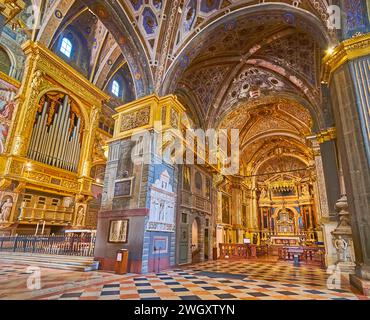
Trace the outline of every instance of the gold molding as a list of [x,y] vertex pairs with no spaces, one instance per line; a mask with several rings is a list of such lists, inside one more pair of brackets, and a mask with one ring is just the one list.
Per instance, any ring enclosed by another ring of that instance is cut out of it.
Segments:
[[[156,122],[162,122],[163,129],[167,130],[171,128],[176,129],[180,129],[180,121],[181,115],[185,113],[185,109],[174,94],[163,97],[159,97],[157,94],[153,94],[116,108],[117,113],[112,117],[115,121],[115,129],[113,138],[108,141],[108,143],[126,138],[131,136],[134,134],[143,130],[153,130]],[[179,115],[177,123],[171,123],[170,112],[172,109]],[[140,118],[140,110],[149,109],[148,121]],[[132,122],[132,125],[130,129],[126,129],[122,130],[122,123],[126,121],[129,117]],[[162,116],[162,113],[165,113],[165,120]]]
[[21,82],[0,71],[0,80],[1,80],[15,87],[15,89],[19,89],[21,85]]
[[39,70],[50,76],[64,86],[66,90],[75,91],[78,86],[79,91],[74,94],[78,94],[79,98],[84,100],[92,106],[101,104],[101,101],[109,101],[111,97],[94,85],[85,77],[79,73],[72,67],[48,49],[42,44],[38,42],[27,41],[22,47],[22,48],[27,56],[32,56],[38,63]]
[[336,128],[332,127],[334,128],[329,128],[323,131],[322,131],[316,135],[317,142],[320,144],[322,144],[325,142],[331,141],[336,139],[337,137],[337,133]]
[[333,52],[329,53],[323,58],[322,83],[328,84],[330,81],[331,75],[340,67],[349,61],[365,56],[370,55],[370,33],[358,36],[345,40],[336,47]]

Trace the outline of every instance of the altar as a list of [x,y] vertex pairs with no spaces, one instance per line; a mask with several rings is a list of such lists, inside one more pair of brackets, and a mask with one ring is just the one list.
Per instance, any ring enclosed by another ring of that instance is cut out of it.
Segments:
[[272,245],[285,246],[300,246],[301,242],[301,237],[297,236],[271,236],[271,243]]

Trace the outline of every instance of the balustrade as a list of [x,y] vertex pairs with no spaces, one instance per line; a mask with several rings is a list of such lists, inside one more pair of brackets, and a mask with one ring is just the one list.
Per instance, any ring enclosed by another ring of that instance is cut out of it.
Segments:
[[40,254],[65,255],[84,256],[94,256],[95,241],[96,239],[95,235],[91,235],[90,235],[47,236],[30,236],[24,235],[18,236],[0,237],[0,251],[7,252],[39,253]]
[[320,247],[281,247],[278,251],[279,260],[290,261],[294,261],[294,256],[298,256],[299,261],[303,263],[319,265],[323,267],[325,266],[325,249]]
[[73,211],[65,208],[61,209],[57,207],[53,208],[47,208],[45,205],[43,208],[31,207],[22,207],[20,214],[18,218],[19,221],[26,220],[33,222],[42,221],[51,222],[63,225],[71,224],[73,220]]
[[259,256],[268,254],[267,246],[259,246],[251,244],[221,244],[219,245],[220,249],[220,258],[222,259],[226,258],[233,259],[239,259],[256,258]]

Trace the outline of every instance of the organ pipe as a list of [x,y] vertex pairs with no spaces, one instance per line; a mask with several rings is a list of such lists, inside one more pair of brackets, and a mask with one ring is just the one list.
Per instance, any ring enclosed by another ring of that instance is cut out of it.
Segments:
[[29,147],[28,157],[33,160],[63,169],[75,172],[77,171],[81,152],[81,138],[82,124],[81,119],[72,106],[69,98],[67,95],[60,99],[56,100],[55,98],[47,96],[44,104],[42,110],[37,113]]

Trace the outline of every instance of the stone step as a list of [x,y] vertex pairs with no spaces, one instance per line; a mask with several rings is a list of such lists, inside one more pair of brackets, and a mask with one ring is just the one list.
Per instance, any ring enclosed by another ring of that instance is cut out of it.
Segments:
[[2,252],[0,255],[0,263],[27,265],[49,268],[68,270],[85,272],[98,270],[99,262],[95,261],[94,262],[94,258],[87,257],[65,256],[48,255],[32,254],[10,253],[6,253]]
[[50,259],[65,260],[65,259],[77,261],[92,261],[95,259],[92,257],[65,255],[59,255],[47,254],[33,253],[13,252],[8,252],[2,251],[4,252],[0,252],[0,257],[6,256],[7,257],[20,257],[25,258],[23,257],[32,258],[45,258]]

